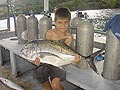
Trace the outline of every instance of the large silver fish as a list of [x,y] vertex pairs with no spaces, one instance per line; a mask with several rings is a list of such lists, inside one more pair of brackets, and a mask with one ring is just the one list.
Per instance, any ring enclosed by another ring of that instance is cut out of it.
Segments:
[[2,83],[8,87],[14,90],[26,90],[24,89],[20,86],[17,84],[13,82],[8,79],[1,77],[0,78],[0,82]]
[[[60,43],[59,41],[45,40],[34,40],[32,41],[31,41],[24,45],[24,46],[20,52],[20,56],[21,56],[27,59],[32,62],[34,61],[36,57],[39,57],[41,62],[44,63],[52,64],[52,65],[60,67],[61,66],[72,63],[72,62],[74,59],[75,52],[76,54],[77,52],[75,51],[70,47],[64,43]],[[81,56],[85,58],[86,58],[87,61],[91,68],[96,72],[97,72],[97,69],[93,61],[96,55],[100,53],[103,50],[99,50],[101,51],[98,51],[88,56],[84,56],[78,53]]]

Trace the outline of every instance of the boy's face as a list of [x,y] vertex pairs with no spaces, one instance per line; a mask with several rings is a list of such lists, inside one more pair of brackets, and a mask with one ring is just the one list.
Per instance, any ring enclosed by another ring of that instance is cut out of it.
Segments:
[[69,24],[70,23],[69,19],[65,18],[60,18],[56,20],[55,23],[56,30],[59,30],[61,32],[66,32],[68,30]]

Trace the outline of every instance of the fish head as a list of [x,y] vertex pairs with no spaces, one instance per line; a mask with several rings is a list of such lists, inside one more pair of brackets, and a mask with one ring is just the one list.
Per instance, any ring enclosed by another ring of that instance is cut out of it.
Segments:
[[27,59],[31,59],[32,56],[38,52],[40,52],[39,42],[38,44],[39,40],[34,40],[29,42],[28,42],[24,45],[19,53],[19,55]]

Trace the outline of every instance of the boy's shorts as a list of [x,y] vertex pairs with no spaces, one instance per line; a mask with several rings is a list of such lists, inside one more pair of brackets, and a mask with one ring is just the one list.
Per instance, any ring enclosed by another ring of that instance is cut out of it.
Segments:
[[39,67],[34,70],[34,76],[38,79],[40,83],[45,83],[43,82],[49,81],[49,76],[51,81],[53,79],[55,78],[59,78],[62,80],[60,81],[66,80],[66,75],[65,71],[57,67],[47,64],[41,64]]

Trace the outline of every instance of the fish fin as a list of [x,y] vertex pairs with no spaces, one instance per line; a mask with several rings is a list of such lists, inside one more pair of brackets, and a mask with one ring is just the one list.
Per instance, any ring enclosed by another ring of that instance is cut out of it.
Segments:
[[58,41],[58,42],[63,43],[65,42],[66,38],[59,40]]
[[89,58],[90,60],[87,59],[87,61],[90,67],[91,68],[98,74],[99,74],[96,66],[94,62],[94,58]]
[[81,57],[88,59],[86,58],[94,57],[94,58],[98,55],[100,55],[98,54],[105,50],[105,48],[103,48],[87,56],[84,56],[80,54],[80,56],[83,56]]
[[87,63],[88,61],[89,66],[98,74],[99,74],[95,64],[94,61],[95,57],[100,53],[105,50],[105,48],[101,48],[103,49],[97,51],[90,55],[86,57],[85,56]]
[[[54,56],[61,59],[62,61],[63,59],[57,55],[54,54],[49,52],[38,52],[35,54],[34,55],[38,55],[38,57],[41,56],[39,57],[44,58],[46,56]],[[35,56],[31,56],[33,57]]]
[[57,40],[51,40],[49,41],[56,42],[65,44],[65,42],[66,38],[63,39]]

